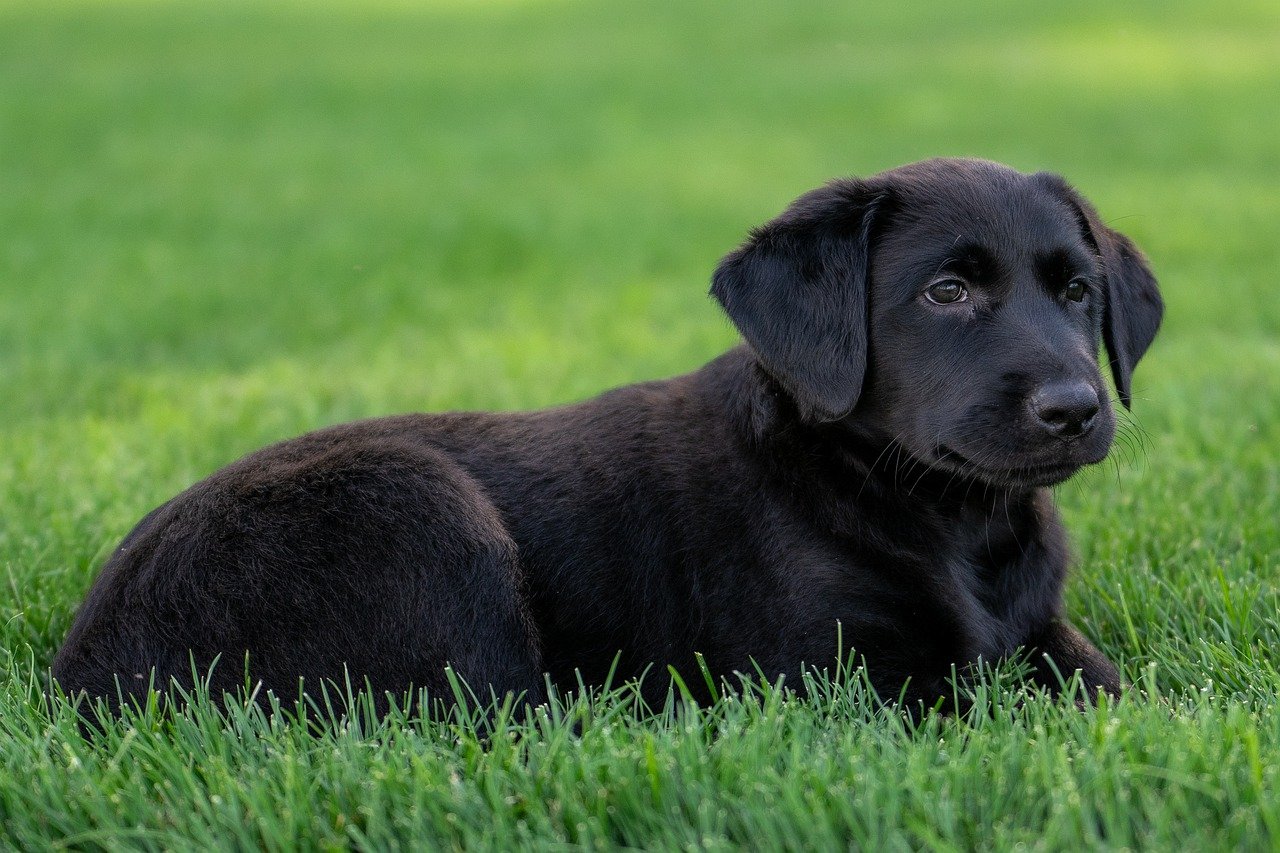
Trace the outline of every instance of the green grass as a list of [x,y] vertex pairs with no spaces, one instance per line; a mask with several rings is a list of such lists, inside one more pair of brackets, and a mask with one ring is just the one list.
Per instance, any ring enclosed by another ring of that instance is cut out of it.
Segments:
[[[1280,155],[1272,105],[1280,84],[1280,10],[1272,2],[939,6],[933,3],[724,5],[698,2],[592,5],[564,0],[480,3],[14,2],[0,0],[0,716],[0,847],[154,848],[392,846],[864,847],[906,849],[1133,847],[1254,848],[1280,846],[1280,530],[1280,243]],[[1085,712],[1021,695],[997,672],[970,719],[929,719],[915,728],[867,703],[855,679],[832,679],[806,701],[763,687],[696,713],[635,709],[626,690],[556,708],[556,716],[519,724],[502,719],[488,740],[469,721],[354,723],[319,736],[252,712],[143,715],[85,742],[64,707],[51,723],[38,711],[35,689],[104,555],[146,510],[217,467],[269,441],[342,420],[408,410],[538,407],[697,367],[735,339],[704,293],[715,260],[796,194],[827,179],[939,155],[978,155],[1068,176],[1149,253],[1168,297],[1167,325],[1135,377],[1136,415],[1147,440],[1057,490],[1080,560],[1067,598],[1077,621],[1137,686],[1121,703]]]

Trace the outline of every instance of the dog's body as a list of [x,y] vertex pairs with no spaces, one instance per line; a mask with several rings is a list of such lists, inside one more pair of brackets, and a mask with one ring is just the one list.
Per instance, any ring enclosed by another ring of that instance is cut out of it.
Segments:
[[[619,678],[670,665],[689,673],[699,652],[713,671],[797,675],[802,666],[835,663],[838,636],[862,658],[880,694],[930,702],[945,693],[952,667],[1027,651],[1044,686],[1079,668],[1089,686],[1119,690],[1116,668],[1061,618],[1061,591],[1068,561],[1065,538],[1045,486],[1106,455],[1115,427],[1095,359],[1099,335],[1106,339],[1122,399],[1127,401],[1129,374],[1160,323],[1160,300],[1142,258],[1060,180],[975,161],[929,161],[863,181],[838,182],[804,197],[721,264],[712,289],[749,342],[683,378],[626,387],[580,404],[534,413],[406,415],[334,427],[265,449],[222,470],[148,515],[110,558],[53,666],[63,689],[111,697],[142,693],[153,676],[185,683],[219,656],[214,689],[243,686],[245,654],[251,679],[284,694],[325,679],[368,679],[376,694],[416,687],[444,696],[446,663],[476,689],[543,698],[544,671],[559,686],[601,682],[616,661]],[[666,680],[649,678],[647,690],[665,692]]]

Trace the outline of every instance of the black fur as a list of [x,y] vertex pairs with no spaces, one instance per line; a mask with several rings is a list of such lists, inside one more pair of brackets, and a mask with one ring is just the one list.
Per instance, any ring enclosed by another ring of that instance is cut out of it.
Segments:
[[[1153,338],[1162,310],[1153,278],[1140,254],[1061,179],[970,160],[933,160],[809,192],[727,257],[715,273],[713,291],[748,341],[691,375],[614,390],[584,403],[539,412],[405,415],[332,427],[264,449],[210,476],[148,515],[109,558],[53,665],[65,691],[140,696],[148,682],[190,684],[192,663],[212,670],[215,690],[242,686],[245,658],[252,678],[281,695],[326,679],[367,678],[377,692],[419,687],[447,696],[446,662],[475,688],[544,698],[543,673],[559,686],[601,682],[617,657],[619,677],[671,664],[688,673],[701,652],[712,671],[797,675],[803,664],[826,665],[837,656],[837,621],[882,694],[929,702],[946,693],[951,667],[1030,651],[1036,679],[1053,689],[1059,672],[1082,670],[1088,684],[1114,693],[1121,686],[1116,668],[1063,619],[1060,595],[1069,557],[1065,537],[1046,487],[1106,456],[1115,424],[1096,358],[1100,337],[1110,352],[1118,389],[1127,405],[1132,369]],[[959,281],[967,299],[936,305],[925,290],[941,278]],[[665,693],[665,678],[648,678],[647,690]]]

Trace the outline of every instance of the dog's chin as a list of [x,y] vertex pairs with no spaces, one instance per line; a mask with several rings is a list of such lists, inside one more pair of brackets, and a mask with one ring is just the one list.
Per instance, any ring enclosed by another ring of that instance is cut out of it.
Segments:
[[993,458],[991,454],[978,454],[968,455],[948,445],[941,445],[934,453],[930,465],[969,479],[978,480],[995,486],[1032,488],[1053,486],[1064,482],[1084,467],[1098,462],[1105,458],[1105,451],[1097,456],[1072,453],[1053,459],[1004,455]]

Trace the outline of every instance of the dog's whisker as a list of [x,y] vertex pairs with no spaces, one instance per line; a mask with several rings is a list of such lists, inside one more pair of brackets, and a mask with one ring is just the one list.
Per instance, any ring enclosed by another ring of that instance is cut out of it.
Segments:
[[861,498],[863,492],[874,474],[876,466],[887,453],[891,455],[893,448],[897,447],[904,436],[899,432],[877,455],[869,467],[861,485],[855,497],[855,501]]

